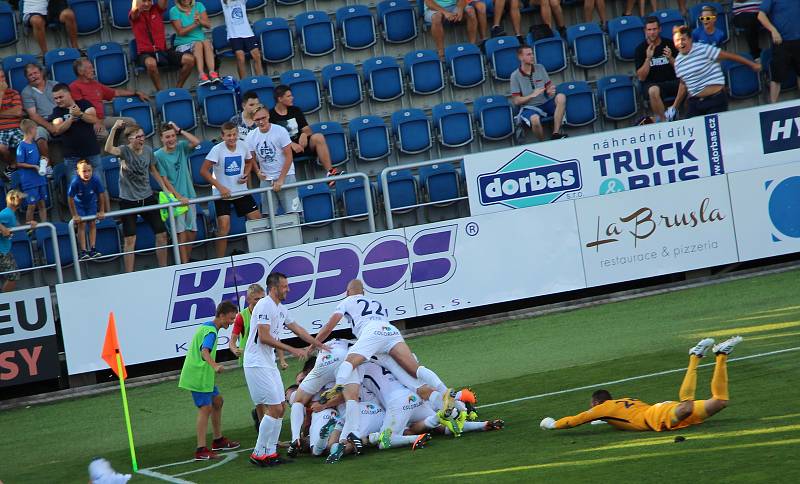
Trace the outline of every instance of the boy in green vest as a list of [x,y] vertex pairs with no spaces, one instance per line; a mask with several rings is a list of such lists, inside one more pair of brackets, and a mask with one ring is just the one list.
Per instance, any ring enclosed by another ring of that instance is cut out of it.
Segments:
[[[214,320],[200,325],[190,344],[180,376],[179,387],[191,391],[194,402],[198,408],[197,427],[197,448],[195,454],[196,461],[219,458],[215,451],[233,450],[240,446],[239,442],[231,441],[222,436],[221,423],[221,415],[223,400],[218,388],[214,383],[215,374],[223,372],[223,367],[215,361],[217,345],[217,333],[220,328],[227,329],[232,323],[238,311],[237,306],[229,301],[223,301],[217,306]],[[210,450],[206,444],[206,437],[209,417],[211,417],[214,439]]]

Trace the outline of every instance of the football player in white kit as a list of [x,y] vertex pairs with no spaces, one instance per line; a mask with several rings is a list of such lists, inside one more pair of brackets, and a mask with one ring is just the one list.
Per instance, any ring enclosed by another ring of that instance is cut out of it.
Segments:
[[264,415],[259,426],[258,438],[250,458],[251,463],[261,466],[269,466],[283,463],[277,452],[277,444],[284,413],[284,389],[280,373],[275,362],[275,349],[279,348],[289,352],[299,358],[305,358],[308,351],[292,347],[280,341],[281,333],[287,328],[303,340],[320,349],[329,350],[327,346],[317,343],[302,326],[298,325],[289,315],[287,310],[282,304],[289,290],[287,278],[282,273],[272,272],[267,278],[266,282],[268,294],[256,304],[253,311],[244,360],[244,372],[249,392],[254,404],[261,407]]
[[356,368],[370,358],[377,355],[389,355],[404,370],[410,375],[434,389],[430,401],[441,400],[443,409],[450,410],[453,405],[453,398],[450,391],[433,371],[419,364],[397,328],[388,321],[388,310],[378,301],[370,297],[365,297],[362,280],[354,279],[348,283],[347,296],[337,307],[328,322],[316,336],[316,346],[322,343],[344,317],[351,326],[357,341],[348,351],[345,361],[341,363],[336,375],[337,388],[341,388],[346,401],[345,416],[345,424],[340,443],[350,442],[355,448],[355,454],[360,455],[363,444],[359,436],[359,407],[358,402],[360,378]]

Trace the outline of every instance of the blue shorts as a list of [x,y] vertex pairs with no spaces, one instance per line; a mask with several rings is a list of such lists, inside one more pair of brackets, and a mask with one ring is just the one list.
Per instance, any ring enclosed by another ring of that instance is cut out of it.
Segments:
[[518,113],[518,119],[526,125],[530,127],[530,117],[534,115],[538,115],[542,118],[550,118],[554,115],[556,106],[555,103],[555,98],[551,98],[544,103],[537,106],[523,106]]
[[41,186],[32,187],[28,189],[23,190],[26,196],[26,201],[28,205],[34,205],[41,201],[48,201],[47,190],[47,185],[39,185]]
[[192,396],[195,404],[198,408],[212,404],[213,397],[219,395],[219,388],[215,385],[212,392],[196,392],[192,391]]
[[97,202],[93,203],[86,203],[88,204],[76,203],[75,205],[77,214],[81,217],[92,216],[97,215]]
[[246,53],[250,52],[254,49],[259,48],[259,42],[257,37],[253,36],[254,37],[242,38],[232,38],[228,40],[228,42],[233,52],[242,51]]

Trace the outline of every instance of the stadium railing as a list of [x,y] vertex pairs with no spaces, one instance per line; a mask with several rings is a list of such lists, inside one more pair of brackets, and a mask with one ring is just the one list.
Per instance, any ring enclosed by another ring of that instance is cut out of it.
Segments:
[[35,255],[32,253],[34,260],[34,264],[30,267],[23,268],[11,271],[0,272],[0,276],[7,274],[19,273],[20,274],[51,268],[55,269],[57,279],[58,283],[63,283],[64,281],[61,263],[61,258],[56,227],[52,223],[46,222],[41,222],[37,224],[35,229],[29,224],[17,226],[10,229],[11,233],[27,231],[45,229],[49,230],[50,234],[49,242],[52,244],[53,258],[53,263],[49,264],[35,265]]

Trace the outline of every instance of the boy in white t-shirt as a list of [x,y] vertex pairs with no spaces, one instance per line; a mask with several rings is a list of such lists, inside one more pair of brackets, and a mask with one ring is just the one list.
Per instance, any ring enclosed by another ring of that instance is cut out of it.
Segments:
[[[217,237],[226,237],[230,230],[230,221],[231,205],[235,208],[238,217],[244,216],[250,220],[261,218],[254,198],[249,194],[242,195],[237,193],[247,190],[247,183],[253,158],[251,153],[243,142],[238,140],[238,129],[236,125],[230,122],[225,122],[221,128],[223,142],[217,144],[209,152],[201,168],[201,174],[213,187],[212,194],[223,198],[213,201],[217,218]],[[224,257],[227,247],[227,239],[221,238],[216,241],[217,257]]]
[[[284,213],[299,213],[303,211],[296,188],[282,189],[283,185],[296,182],[291,141],[288,131],[281,126],[270,123],[269,112],[266,108],[262,107],[252,115],[257,127],[249,133],[244,141],[251,152],[251,156],[256,160],[256,173],[261,181],[260,186],[264,187],[271,186]],[[268,209],[267,200],[268,192],[263,192],[262,197],[262,212],[266,213]]]
[[259,39],[255,36],[247,16],[246,7],[246,0],[223,0],[222,7],[226,26],[228,43],[235,55],[238,73],[240,79],[244,78],[246,74],[246,53],[250,53],[253,63],[254,74],[259,76],[263,75],[263,68],[261,62],[261,55]]

